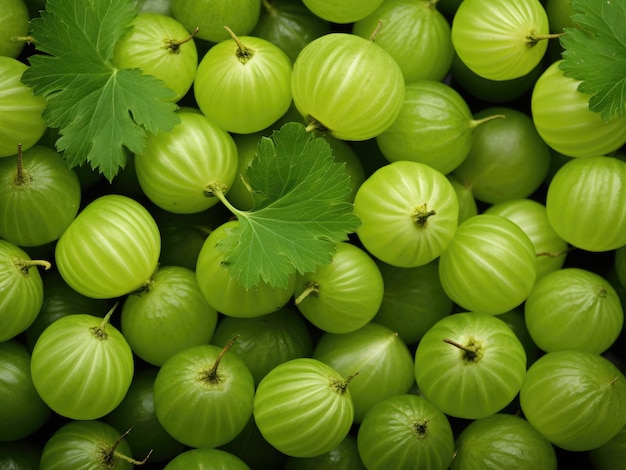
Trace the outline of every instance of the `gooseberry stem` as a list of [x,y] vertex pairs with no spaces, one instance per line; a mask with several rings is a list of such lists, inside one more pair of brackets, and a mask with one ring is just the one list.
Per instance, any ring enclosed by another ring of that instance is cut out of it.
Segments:
[[204,379],[212,383],[215,383],[219,381],[218,373],[218,369],[222,359],[225,354],[231,347],[240,335],[238,334],[230,340],[222,349],[219,353],[214,363],[211,368],[203,375]]
[[196,27],[194,31],[190,35],[185,38],[181,40],[173,39],[165,40],[166,44],[165,48],[171,50],[171,52],[176,53],[180,53],[180,46],[192,40],[197,34],[199,30],[199,27]]
[[374,30],[370,36],[369,40],[373,42],[375,41],[375,39],[379,32],[383,22],[383,20],[378,20],[377,24]]
[[492,120],[505,118],[507,117],[503,114],[494,114],[481,119],[475,120],[471,120],[470,123],[470,129],[474,129],[483,124]]
[[23,166],[23,158],[22,145],[20,141],[17,150],[17,172],[15,177],[14,182],[17,186],[21,186],[27,184],[29,179],[25,174]]
[[295,305],[299,305],[302,301],[310,295],[315,295],[319,293],[319,284],[318,284],[314,282],[309,282],[305,287],[305,288],[301,294],[294,301]]
[[126,432],[122,434],[114,444],[112,448],[109,450],[105,459],[111,460],[111,456],[115,456],[134,465],[141,465],[145,464],[153,452],[152,448],[143,460],[139,461],[132,458],[121,453],[116,450],[119,445],[122,441],[130,432],[132,428],[129,428]]
[[253,57],[253,51],[249,48],[245,46],[234,32],[228,26],[224,26],[224,27],[231,37],[234,40],[238,47],[237,56],[240,61],[245,64],[249,60]]

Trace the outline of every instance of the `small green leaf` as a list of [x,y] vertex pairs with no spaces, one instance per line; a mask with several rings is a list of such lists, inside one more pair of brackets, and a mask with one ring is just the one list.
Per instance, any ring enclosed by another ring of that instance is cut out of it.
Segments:
[[45,11],[31,22],[32,34],[38,51],[43,53],[30,57],[31,65],[22,76],[22,81],[33,88],[34,94],[46,96],[47,106],[42,115],[50,127],[59,129],[60,136],[56,145],[72,167],[88,161],[111,181],[126,161],[126,149],[134,153],[142,153],[147,133],[171,130],[179,121],[175,112],[178,105],[166,101],[175,95],[163,82],[138,70],[119,70],[112,63],[115,44],[129,29],[129,25],[137,14],[130,0],[48,0]]
[[581,81],[578,91],[590,95],[589,110],[600,113],[603,120],[608,121],[614,117],[621,118],[626,114],[626,3],[622,0],[571,0],[571,6],[574,13],[571,18],[577,27],[565,28],[565,34],[559,38],[564,50],[562,54],[563,60],[560,65],[565,75]]
[[239,211],[222,199],[239,220],[239,227],[220,246],[225,252],[225,257],[231,273],[244,287],[249,288],[263,281],[280,288],[287,287],[290,276],[297,272],[312,272],[318,265],[330,263],[338,242],[346,240],[361,222],[352,212],[352,204],[346,200],[351,190],[344,163],[335,163],[329,144],[322,138],[309,135],[301,123],[288,123],[270,137],[261,138],[257,154],[246,174],[249,184],[253,190],[254,206],[251,211]]

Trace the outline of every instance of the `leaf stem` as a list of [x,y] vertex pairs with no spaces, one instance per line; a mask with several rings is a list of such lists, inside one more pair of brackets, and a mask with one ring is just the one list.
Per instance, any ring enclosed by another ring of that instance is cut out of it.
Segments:
[[231,204],[227,199],[225,195],[226,186],[221,183],[217,182],[211,182],[205,187],[204,192],[206,196],[213,197],[217,197],[230,211],[234,216],[239,216],[242,212]]

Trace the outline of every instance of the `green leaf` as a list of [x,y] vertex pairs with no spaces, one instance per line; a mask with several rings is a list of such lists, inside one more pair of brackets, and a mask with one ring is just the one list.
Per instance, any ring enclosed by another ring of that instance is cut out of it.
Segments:
[[50,127],[59,129],[60,137],[55,144],[71,166],[81,165],[87,161],[110,181],[126,163],[126,149],[136,154],[143,151],[147,134],[171,130],[179,121],[176,104],[166,101],[175,95],[163,82],[138,70],[117,69],[113,64],[114,45],[130,28],[129,24],[137,14],[130,0],[48,0],[45,11],[31,22],[32,33],[39,53],[30,58],[31,65],[22,76],[22,81],[33,88],[34,94],[46,96],[47,105],[43,115]]
[[581,81],[578,91],[590,95],[589,110],[600,113],[603,120],[607,121],[614,117],[621,118],[626,114],[626,3],[622,0],[571,0],[571,6],[574,13],[571,18],[578,27],[565,28],[565,34],[559,38],[564,50],[562,54],[563,60],[560,65],[565,75]]
[[317,266],[330,263],[338,242],[348,239],[348,234],[356,230],[361,221],[352,213],[352,205],[347,199],[350,192],[350,179],[345,170],[345,164],[335,162],[329,144],[322,137],[315,137],[306,132],[304,125],[295,122],[286,124],[271,137],[263,137],[259,143],[257,155],[246,172],[246,178],[253,191],[254,207],[249,211],[240,211],[230,205],[222,195],[215,193],[239,219],[239,226],[220,246],[225,252],[225,258],[231,273],[244,287],[249,288],[263,281],[280,288],[287,287],[290,276],[297,272],[303,273],[314,271]]

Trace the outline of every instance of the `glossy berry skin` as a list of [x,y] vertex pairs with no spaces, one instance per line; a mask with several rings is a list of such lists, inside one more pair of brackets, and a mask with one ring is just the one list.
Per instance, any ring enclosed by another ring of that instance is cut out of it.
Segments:
[[365,17],[371,13],[382,4],[383,0],[347,0],[340,2],[336,2],[332,0],[303,0],[304,5],[317,16],[330,22],[342,24],[352,23]]
[[292,100],[291,86],[292,70],[292,63],[288,56],[276,45],[260,37],[242,36],[226,39],[211,47],[201,60],[197,69],[193,87],[194,96],[201,111],[211,121],[226,131],[239,134],[255,133],[263,130],[279,119],[288,109]]
[[415,373],[417,384],[421,393],[447,415],[467,419],[480,419],[500,411],[513,400],[521,388],[526,372],[526,354],[523,346],[511,328],[496,316],[473,312],[461,312],[446,317],[436,323],[424,336],[418,345],[415,355]]
[[386,399],[375,406],[365,417],[358,430],[357,439],[359,454],[367,469],[380,470],[395,468],[426,468],[434,470],[443,470],[447,469],[454,453],[454,439],[450,422],[444,413],[430,401],[421,396],[410,394],[401,394]]
[[452,240],[458,224],[458,200],[454,189],[449,181],[442,173],[423,163],[407,161],[397,161],[381,167],[366,179],[359,188],[355,197],[354,212],[363,221],[356,231],[359,239],[371,255],[388,264],[399,267],[415,267],[430,263],[444,252]]
[[331,367],[318,360],[310,358],[299,358],[282,363],[269,372],[258,385],[254,400],[254,419],[261,433],[270,444],[283,453],[292,457],[314,457],[326,453],[341,443],[348,433],[353,421],[354,409],[346,379]]
[[42,113],[46,106],[46,98],[34,95],[32,89],[21,82],[21,76],[27,70],[28,66],[14,58],[0,55],[0,158],[16,155],[19,143],[24,151],[36,144],[46,131],[47,123],[42,117]]
[[623,202],[626,198],[626,162],[614,157],[595,156],[574,159],[563,165],[554,176],[549,185],[546,200],[546,207],[548,220],[558,235],[575,247],[592,252],[602,252],[618,249],[626,244],[626,206]]
[[22,247],[40,246],[58,240],[73,220],[78,212],[81,200],[81,188],[78,177],[59,153],[47,147],[36,145],[22,153],[22,168],[19,174],[17,157],[0,158],[0,237]]
[[172,0],[170,5],[172,16],[185,26],[188,31],[192,31],[198,26],[198,38],[214,43],[230,38],[223,26],[228,26],[238,35],[246,35],[251,32],[259,18],[261,7],[261,0],[195,0],[191,2],[187,0]]
[[389,127],[398,115],[403,102],[405,81],[400,68],[392,56],[373,41],[355,35],[343,33],[330,33],[312,41],[301,51],[294,64],[291,85],[294,103],[299,112],[310,123],[310,127],[328,131],[332,136],[344,140],[360,141],[375,137]]
[[102,318],[87,314],[66,315],[49,325],[39,337],[32,352],[31,365],[31,375],[37,392],[51,409],[59,415],[75,420],[92,420],[99,419],[113,410],[121,402],[128,390],[134,374],[134,365],[132,352],[125,338],[113,325],[106,324]]
[[30,371],[31,355],[27,348],[17,339],[0,342],[0,395],[1,399],[0,412],[0,419],[4,425],[0,430],[0,442],[8,442],[20,440],[31,435],[44,426],[52,415],[51,411],[38,394],[33,384]]
[[44,291],[42,278],[37,268],[42,262],[33,261],[25,251],[16,245],[0,239],[0,342],[11,339],[23,332],[34,322],[43,304]]
[[436,2],[415,2],[411,0],[386,0],[373,12],[365,18],[356,22],[353,27],[352,33],[368,39],[376,29],[378,22],[382,20],[383,24],[376,35],[376,43],[389,52],[399,64],[407,83],[419,80],[431,80],[438,81],[443,80],[450,67],[454,54],[450,31],[450,23],[446,18],[437,8]]
[[131,69],[137,68],[163,81],[175,93],[171,100],[177,102],[188,92],[192,85],[198,64],[198,55],[195,43],[188,30],[179,22],[170,16],[156,13],[146,12],[137,15],[131,24],[133,28],[116,44],[114,61],[118,67]]
[[577,90],[581,82],[565,75],[560,68],[561,60],[557,60],[548,66],[537,79],[532,90],[531,101],[532,118],[538,132],[546,143],[555,151],[571,157],[584,157],[606,155],[619,149],[626,143],[626,118],[619,119],[615,117],[607,121],[603,120],[599,113],[589,110],[589,96]]
[[557,470],[557,458],[555,449],[550,442],[533,427],[527,420],[517,415],[502,413],[498,413],[472,422],[460,433],[456,440],[457,451],[452,462],[450,470],[498,470],[504,467],[513,468],[535,468],[545,470]]
[[454,15],[451,29],[452,41],[459,58],[476,74],[491,80],[510,80],[526,75],[541,61],[547,48],[547,40],[536,38],[549,33],[548,17],[540,0],[519,0],[513,3],[506,0],[465,0],[459,6]]
[[161,241],[158,226],[149,212],[139,202],[126,196],[114,194],[108,194],[95,199],[80,212],[58,241],[55,250],[56,264],[63,279],[76,291],[88,297],[105,299],[118,297],[129,293],[143,286],[150,278],[156,269],[160,252]]
[[206,186],[216,181],[228,188],[235,179],[238,160],[236,146],[231,135],[198,111],[183,109],[177,112],[181,122],[171,131],[148,136],[143,153],[134,157],[137,180],[144,194],[156,205],[162,209],[175,214],[195,214],[211,208],[218,203],[218,198],[206,194]]
[[520,405],[526,419],[543,435],[552,443],[559,448],[576,452],[590,450],[606,444],[623,429],[626,419],[626,379],[617,366],[608,359],[598,354],[585,351],[564,350],[548,352],[529,367],[520,392]]
[[[439,269],[440,279],[445,292],[456,303],[466,310],[497,315],[508,311],[520,305],[528,296],[536,280],[537,266],[535,249],[529,238],[518,225],[503,217],[490,214],[480,214],[466,220],[457,230],[448,248],[439,258]],[[488,295],[485,291],[485,286],[489,286]]]
[[217,447],[225,444],[235,438],[245,427],[252,414],[252,406],[254,395],[254,383],[252,375],[242,359],[232,352],[226,351],[221,355],[223,348],[212,345],[205,344],[188,348],[179,352],[167,360],[160,368],[154,383],[154,405],[157,418],[165,430],[176,440],[190,447]]
[[294,293],[297,308],[307,320],[321,330],[332,333],[349,333],[364,327],[376,314],[382,302],[384,287],[382,276],[376,264],[367,252],[352,244],[345,242],[339,242],[331,263],[318,266],[313,273],[297,274]]

